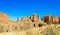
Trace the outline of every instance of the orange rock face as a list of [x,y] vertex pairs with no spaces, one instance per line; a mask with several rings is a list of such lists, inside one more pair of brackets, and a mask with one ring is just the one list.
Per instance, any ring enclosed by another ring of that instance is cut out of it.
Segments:
[[0,23],[3,23],[8,24],[8,18],[7,14],[5,14],[1,12],[0,13]]
[[39,19],[38,15],[34,14],[31,16],[30,17],[30,18],[32,22],[36,22],[40,20]]
[[55,17],[53,17],[53,22],[54,24],[59,23],[59,18]]
[[44,16],[42,19],[43,21],[49,23],[47,24],[51,23],[55,24],[59,23],[59,18],[56,18],[58,17],[47,15],[49,16]]
[[44,23],[45,22],[40,19],[39,20],[39,16],[35,14],[34,13],[31,17],[30,15],[30,19],[33,23],[35,28],[36,27],[41,27]]
[[48,22],[49,20],[49,16],[45,16],[41,19],[45,22]]
[[59,24],[60,22],[60,17],[59,19]]

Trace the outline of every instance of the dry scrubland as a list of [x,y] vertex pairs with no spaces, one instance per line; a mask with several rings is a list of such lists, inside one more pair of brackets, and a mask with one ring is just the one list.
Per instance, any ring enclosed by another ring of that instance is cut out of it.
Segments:
[[20,31],[18,32],[19,31],[8,32],[0,33],[0,35],[60,35],[60,24],[55,24],[57,25],[49,25],[51,26],[47,25],[42,27],[36,28],[25,30]]
[[60,17],[58,17],[51,15],[47,15],[42,17],[42,19],[40,19],[40,17],[36,14],[32,14],[31,16],[23,17],[21,20],[20,17],[19,18],[18,16],[16,21],[10,20],[8,19],[8,15],[1,12],[0,13],[0,35],[60,35]]

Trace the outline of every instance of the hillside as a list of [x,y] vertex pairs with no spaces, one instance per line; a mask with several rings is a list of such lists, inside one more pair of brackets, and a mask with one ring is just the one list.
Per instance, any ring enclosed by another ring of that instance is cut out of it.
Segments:
[[0,33],[0,35],[60,35],[60,24],[55,24],[57,25],[52,25],[48,27],[46,27],[47,25],[39,28],[35,28],[26,30],[24,30],[17,32],[19,31],[8,32]]
[[19,18],[18,16],[16,21],[11,20],[13,19],[9,20],[8,17],[8,15],[1,12],[0,13],[0,35],[60,35],[60,18],[52,15],[46,15],[41,18],[38,18],[40,17],[36,14],[32,14],[31,16],[24,17],[20,19],[20,16]]

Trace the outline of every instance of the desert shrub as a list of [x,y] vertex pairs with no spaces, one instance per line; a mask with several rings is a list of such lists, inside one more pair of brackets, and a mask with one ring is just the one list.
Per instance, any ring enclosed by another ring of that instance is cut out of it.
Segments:
[[24,24],[24,30],[30,29],[33,28],[33,23],[29,22],[25,23]]
[[50,28],[48,29],[43,32],[41,32],[41,35],[57,35],[54,33],[52,28]]
[[0,24],[0,33],[4,32],[4,25]]
[[27,30],[26,34],[29,35],[40,35],[40,31],[37,29],[29,29],[31,30]]
[[57,27],[53,30],[56,35],[60,35],[60,25],[56,25]]

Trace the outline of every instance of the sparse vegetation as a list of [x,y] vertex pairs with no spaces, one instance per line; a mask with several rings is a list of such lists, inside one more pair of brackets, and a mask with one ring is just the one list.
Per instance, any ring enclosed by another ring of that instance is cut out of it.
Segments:
[[28,22],[26,23],[24,23],[24,29],[22,30],[25,30],[30,29],[34,27],[33,24],[34,23]]
[[24,30],[17,32],[11,32],[3,33],[1,34],[0,32],[1,35],[5,34],[5,35],[9,34],[14,35],[60,35],[60,24],[59,27],[57,27],[58,25],[54,26],[51,26],[53,27],[45,29],[43,28],[34,28],[26,30]]
[[4,30],[4,25],[0,24],[0,33],[4,32],[5,28]]

